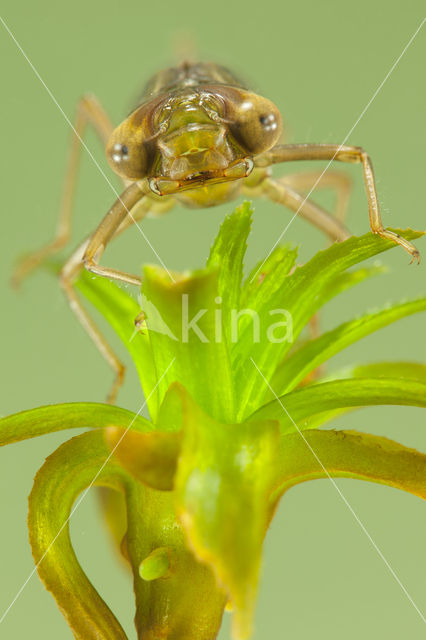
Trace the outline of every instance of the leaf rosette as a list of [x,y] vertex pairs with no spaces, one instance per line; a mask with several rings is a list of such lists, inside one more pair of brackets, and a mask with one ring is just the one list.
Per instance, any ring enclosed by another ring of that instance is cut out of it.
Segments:
[[[204,269],[172,276],[158,267],[145,266],[140,304],[115,284],[84,272],[76,284],[82,295],[104,315],[130,352],[140,379],[150,419],[115,406],[97,403],[76,403],[41,407],[0,420],[0,444],[6,444],[64,429],[88,427],[89,431],[66,442],[50,456],[37,474],[30,498],[29,526],[32,549],[40,577],[55,598],[77,639],[125,639],[123,628],[82,571],[69,538],[69,519],[91,485],[101,485],[105,516],[120,552],[133,572],[138,638],[211,640],[217,635],[226,603],[233,611],[233,637],[239,640],[250,636],[265,535],[281,496],[295,484],[322,477],[350,477],[380,483],[426,498],[426,455],[391,440],[359,432],[326,428],[331,419],[367,405],[408,405],[426,408],[426,364],[405,362],[383,362],[353,365],[325,376],[322,366],[333,356],[364,337],[410,315],[426,311],[426,297],[400,302],[369,312],[317,336],[305,330],[320,309],[344,291],[383,271],[380,267],[361,264],[394,245],[370,233],[329,247],[303,265],[297,265],[297,250],[279,246],[244,279],[243,262],[251,221],[251,209],[246,202],[224,221]],[[397,231],[409,240],[423,234],[411,231]],[[142,307],[143,321],[134,326]]]

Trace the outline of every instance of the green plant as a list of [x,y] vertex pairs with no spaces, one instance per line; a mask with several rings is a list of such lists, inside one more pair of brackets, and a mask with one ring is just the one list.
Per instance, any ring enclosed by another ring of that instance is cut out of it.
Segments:
[[[361,338],[405,316],[426,310],[426,298],[406,301],[354,319],[316,338],[303,333],[312,316],[329,300],[381,270],[377,267],[357,267],[361,262],[395,245],[371,234],[347,240],[315,255],[306,265],[296,266],[297,250],[280,246],[243,281],[243,261],[251,220],[250,207],[245,203],[224,221],[204,269],[172,276],[157,267],[145,267],[142,294],[146,323],[135,332],[134,321],[141,309],[133,299],[110,281],[84,273],[77,284],[81,292],[104,315],[129,349],[140,377],[151,419],[114,406],[94,403],[78,403],[46,406],[0,420],[0,444],[5,444],[63,429],[87,427],[93,429],[66,442],[49,457],[36,476],[30,499],[29,524],[31,546],[40,577],[57,601],[77,639],[125,639],[122,627],[85,576],[70,544],[68,522],[77,501],[92,484],[104,486],[103,503],[110,529],[133,572],[136,601],[136,624],[139,637],[206,640],[216,637],[227,601],[233,609],[233,636],[238,639],[250,637],[263,540],[280,497],[292,486],[310,479],[343,476],[383,483],[426,498],[426,456],[388,439],[359,432],[319,429],[336,416],[365,405],[392,404],[426,406],[426,366],[412,362],[390,362],[357,366],[324,378],[313,375],[330,357]],[[409,240],[421,233],[400,232]]]

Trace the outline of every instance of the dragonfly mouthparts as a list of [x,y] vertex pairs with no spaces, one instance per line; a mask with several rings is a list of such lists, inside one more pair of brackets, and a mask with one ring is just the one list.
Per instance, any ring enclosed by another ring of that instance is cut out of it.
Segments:
[[154,177],[149,180],[149,185],[152,191],[158,195],[167,195],[180,192],[180,191],[202,187],[208,184],[215,184],[239,179],[247,177],[252,171],[254,164],[250,157],[235,161],[221,170],[203,170],[188,174],[184,178],[178,179],[173,179],[167,176],[158,176]]

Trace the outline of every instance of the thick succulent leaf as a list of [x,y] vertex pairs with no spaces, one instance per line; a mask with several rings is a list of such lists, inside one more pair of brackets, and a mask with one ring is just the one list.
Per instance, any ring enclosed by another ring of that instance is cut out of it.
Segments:
[[54,432],[68,429],[101,428],[116,426],[127,428],[131,425],[131,430],[142,431],[153,430],[153,424],[144,418],[128,410],[102,403],[67,403],[63,404],[43,406],[35,409],[28,410],[15,414],[0,419],[0,446],[9,444],[30,438]]
[[[259,314],[260,334],[258,340],[253,337],[253,323],[243,326],[239,334],[239,340],[233,346],[233,357],[235,365],[236,392],[239,406],[238,419],[241,420],[259,407],[267,390],[267,386],[253,366],[251,358],[256,362],[267,380],[270,380],[280,362],[292,346],[291,340],[295,340],[309,319],[330,296],[329,285],[340,273],[364,260],[396,246],[391,242],[376,236],[372,232],[360,237],[352,237],[341,243],[336,243],[327,249],[318,253],[306,264],[297,268],[290,277],[286,278],[280,288],[269,299],[264,301],[264,306]],[[268,333],[273,325],[271,311],[286,311],[286,318],[291,318],[291,331],[289,340],[288,326],[282,326],[279,332],[273,331],[274,341]],[[422,233],[409,231],[397,231],[407,239],[419,237]]]
[[157,431],[147,433],[129,432],[117,427],[111,427],[106,430],[106,438],[110,447],[114,452],[114,457],[118,459],[124,467],[128,471],[138,480],[157,490],[172,490],[178,457],[181,445],[180,435],[176,433],[164,433]]
[[116,557],[121,564],[128,570],[129,566],[122,549],[122,542],[127,530],[127,517],[125,499],[124,494],[106,487],[97,487],[97,493],[98,501],[102,516],[107,528],[114,548],[116,552]]
[[231,421],[234,414],[234,398],[233,383],[227,344],[217,332],[221,332],[222,324],[217,322],[218,270],[208,269],[177,277],[173,283],[166,272],[156,267],[147,267],[142,288],[148,329],[156,362],[157,371],[164,372],[170,367],[158,385],[161,401],[167,389],[173,381],[178,381],[185,386],[197,402],[211,415],[220,420]]
[[[306,343],[282,362],[276,371],[270,385],[279,396],[293,389],[312,371],[348,346],[368,335],[406,316],[426,310],[426,297],[416,300],[395,304],[375,312],[369,313],[342,324],[330,331],[323,334],[317,338]],[[269,392],[268,396],[273,397]]]
[[[183,531],[176,521],[173,492],[159,492],[134,481],[111,455],[101,431],[86,433],[68,441],[49,457],[37,475],[30,498],[29,525],[31,543],[39,574],[47,589],[51,591],[76,638],[82,640],[126,640],[125,633],[112,613],[91,584],[81,568],[73,550],[69,535],[68,519],[80,503],[73,504],[79,494],[93,484],[123,492],[126,500],[128,531],[121,547],[132,565],[136,602],[136,624],[139,636],[151,640],[162,638],[169,640],[213,640],[218,632],[226,600],[225,594],[217,585],[212,570],[197,561],[186,545]],[[143,560],[159,547],[167,550],[170,560],[170,573],[166,579],[146,581],[140,577],[139,568]]]
[[218,283],[218,294],[222,300],[221,308],[223,326],[226,336],[230,336],[231,328],[231,311],[239,309],[239,302],[243,272],[243,261],[247,246],[247,239],[250,231],[252,214],[250,203],[246,202],[236,208],[231,215],[226,217],[211,249],[207,264],[207,268],[219,268]]
[[70,541],[68,520],[72,512],[73,504],[79,493],[91,485],[96,477],[95,483],[121,491],[124,484],[130,482],[120,465],[112,460],[105,465],[109,452],[101,432],[90,432],[67,441],[49,457],[36,476],[33,489],[29,499],[29,515],[28,522],[32,551],[39,575],[47,589],[51,591],[76,638],[82,640],[125,640],[127,637],[118,621],[89,581],[78,562]]
[[234,609],[233,637],[238,638],[248,638],[251,632],[251,623],[257,587],[262,545],[271,513],[267,498],[271,488],[275,455],[279,440],[279,430],[276,422],[266,421],[230,425],[217,422],[209,417],[182,390],[183,412],[183,438],[176,479],[176,501],[178,516],[187,535],[190,546],[198,558],[209,565],[228,594]]
[[396,405],[426,407],[426,384],[412,380],[384,378],[357,378],[332,381],[311,385],[284,395],[265,405],[250,417],[256,420],[275,419],[280,421],[282,433],[288,433],[296,430],[295,423],[300,430],[312,428],[313,418],[317,426],[330,418],[330,413],[346,408],[376,405]]
[[[139,480],[152,487],[163,490],[172,488],[180,442],[178,434],[164,434],[154,430],[154,424],[139,415],[115,406],[95,403],[71,403],[67,404],[46,406],[12,415],[0,420],[0,446],[57,431],[74,428],[102,428],[106,430],[107,441],[114,452],[114,457],[120,460],[124,467]],[[176,427],[181,429],[180,400],[176,412]]]
[[145,332],[135,330],[135,320],[141,310],[137,302],[128,293],[113,282],[105,278],[96,276],[83,269],[76,283],[77,287],[82,293],[102,314],[119,336],[130,354],[136,367],[147,402],[151,417],[155,419],[158,407],[158,394],[154,390],[158,374],[156,370],[149,337]]
[[299,483],[317,478],[336,477],[345,477],[371,481],[383,484],[403,490],[426,499],[426,455],[386,438],[353,431],[328,431],[307,430],[302,434],[291,434],[282,437],[276,464],[277,476],[276,485],[270,499],[274,504],[284,491]]

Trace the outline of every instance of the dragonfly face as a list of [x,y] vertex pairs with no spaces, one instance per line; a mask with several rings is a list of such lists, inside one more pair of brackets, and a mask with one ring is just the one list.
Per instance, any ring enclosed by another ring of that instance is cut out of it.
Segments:
[[114,170],[120,175],[131,180],[147,177],[152,190],[160,196],[235,180],[248,176],[253,167],[253,156],[269,149],[276,143],[281,133],[281,117],[273,102],[237,87],[216,84],[183,89],[157,96],[143,104],[126,119],[113,133],[107,147],[107,156]]

